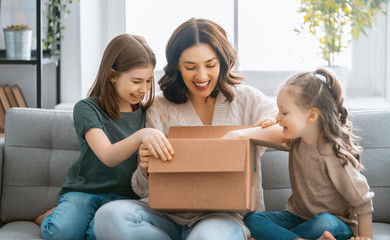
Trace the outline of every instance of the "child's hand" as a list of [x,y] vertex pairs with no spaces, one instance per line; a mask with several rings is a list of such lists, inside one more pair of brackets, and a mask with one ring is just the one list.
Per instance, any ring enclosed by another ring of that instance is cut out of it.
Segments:
[[266,128],[271,126],[277,124],[277,121],[274,119],[265,119],[264,121],[264,119],[259,121],[253,126],[261,126],[262,128]]
[[358,236],[354,237],[352,237],[348,240],[374,240],[370,237],[362,236]]
[[144,128],[143,131],[142,139],[142,143],[144,146],[144,148],[148,150],[150,155],[148,156],[152,156],[156,158],[160,158],[164,161],[169,160],[171,160],[174,153],[174,151],[171,145],[167,139],[162,132],[156,129],[150,128]]

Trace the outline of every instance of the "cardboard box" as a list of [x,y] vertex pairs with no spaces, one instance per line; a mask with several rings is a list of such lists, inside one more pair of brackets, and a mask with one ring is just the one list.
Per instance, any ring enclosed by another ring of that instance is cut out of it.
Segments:
[[163,162],[159,159],[154,159],[149,162],[149,204],[152,209],[168,211],[255,211],[257,200],[257,177],[255,160],[256,152],[255,144],[251,141],[243,139],[231,140],[220,139],[226,132],[249,127],[247,126],[204,126],[200,127],[171,127],[167,136],[175,151],[174,158],[170,161]]

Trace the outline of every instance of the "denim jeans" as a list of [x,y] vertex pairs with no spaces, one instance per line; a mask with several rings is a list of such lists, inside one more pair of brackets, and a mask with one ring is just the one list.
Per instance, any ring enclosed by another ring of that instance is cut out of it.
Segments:
[[152,210],[145,204],[139,201],[133,200],[126,200],[122,201],[116,201],[105,205],[96,212],[95,219],[95,223],[94,228],[97,240],[104,240],[119,239],[124,240],[128,239],[135,240],[148,240],[152,239],[165,240],[179,240],[183,239],[190,240],[210,239],[217,240],[246,240],[241,226],[232,217],[223,215],[212,215],[205,218],[191,227],[184,226],[176,223],[164,214],[158,211]]
[[324,231],[329,231],[338,240],[346,240],[353,236],[352,231],[348,224],[345,223],[331,214],[325,213],[314,216],[311,220],[305,220],[287,211],[283,211],[279,212],[258,212],[248,213],[244,218],[245,225],[251,230],[251,235],[258,240],[294,240],[300,237],[307,239],[317,239],[322,235]]
[[114,194],[93,194],[78,192],[69,192],[60,196],[58,204],[53,213],[45,218],[41,226],[41,234],[44,239],[79,240],[87,239],[90,240],[96,239],[93,231],[94,217],[97,210],[106,203],[115,200],[124,199],[128,199],[128,197],[121,196]]

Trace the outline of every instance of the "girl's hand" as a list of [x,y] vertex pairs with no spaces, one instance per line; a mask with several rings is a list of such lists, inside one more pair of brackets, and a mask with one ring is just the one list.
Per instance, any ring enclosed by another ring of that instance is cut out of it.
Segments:
[[[149,149],[143,144],[141,144],[138,151],[140,163],[139,163],[142,169],[144,176],[148,177],[147,176],[147,169],[149,165],[149,162],[154,159],[154,157],[151,153]],[[162,160],[165,161],[167,160]],[[170,158],[169,160],[171,160]]]
[[258,127],[256,126],[261,126],[262,128],[266,128],[271,126],[277,124],[277,121],[274,119],[265,119],[264,121],[264,119],[259,121],[253,126]]
[[156,158],[160,158],[164,161],[169,160],[171,160],[174,153],[172,146],[162,132],[156,129],[150,128],[145,128],[144,127],[141,141],[144,146],[149,152],[150,156],[152,156]]
[[370,237],[364,236],[358,236],[354,237],[352,237],[348,240],[374,240]]

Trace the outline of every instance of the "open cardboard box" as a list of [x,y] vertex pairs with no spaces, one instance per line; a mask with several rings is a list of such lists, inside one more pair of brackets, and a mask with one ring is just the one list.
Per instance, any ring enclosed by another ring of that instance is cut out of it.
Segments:
[[[257,179],[259,175],[256,171],[256,149],[254,141],[246,139],[219,139],[228,132],[249,127],[251,126],[203,126],[199,127],[170,127],[168,138],[175,152],[172,160],[164,162],[159,159],[154,159],[149,162],[149,204],[152,209],[167,211],[254,211],[257,203]],[[258,141],[256,144],[265,144]]]

